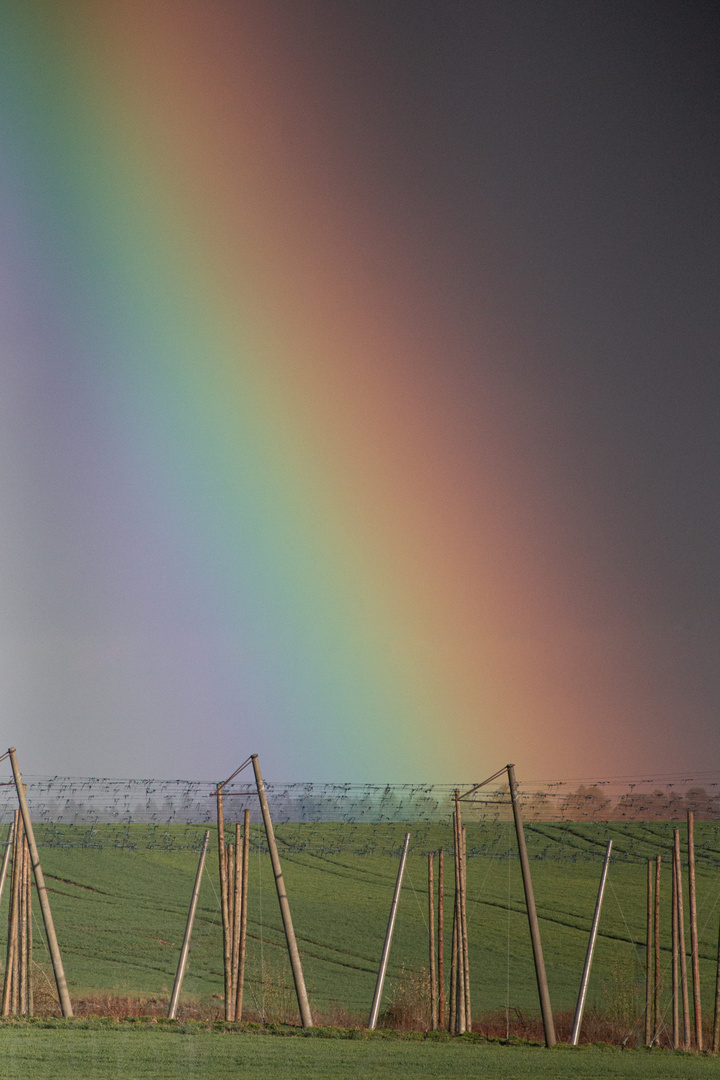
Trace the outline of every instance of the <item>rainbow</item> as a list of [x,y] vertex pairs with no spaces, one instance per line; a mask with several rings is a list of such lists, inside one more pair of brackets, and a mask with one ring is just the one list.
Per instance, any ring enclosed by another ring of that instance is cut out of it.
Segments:
[[[2,262],[8,414],[3,455],[13,476],[2,515],[13,522],[5,554],[20,584],[8,608],[6,706],[38,749],[29,771],[151,775],[223,775],[249,752],[260,752],[266,775],[325,780],[473,780],[517,759],[531,775],[615,767],[620,739],[625,760],[645,761],[638,731],[658,706],[653,694],[638,697],[631,629],[609,637],[604,624],[615,602],[582,559],[558,508],[547,504],[543,452],[503,419],[512,396],[512,341],[491,328],[481,342],[462,341],[441,302],[433,303],[433,278],[401,229],[377,211],[333,140],[339,121],[263,4],[46,0],[31,4],[9,1],[2,12],[3,205],[8,243]],[[598,731],[612,733],[605,752],[598,751]],[[471,366],[475,405],[466,407]]]

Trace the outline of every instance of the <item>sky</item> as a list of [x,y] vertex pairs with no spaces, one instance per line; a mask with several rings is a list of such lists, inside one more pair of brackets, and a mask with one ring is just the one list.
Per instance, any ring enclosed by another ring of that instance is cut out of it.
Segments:
[[205,0],[7,2],[0,13],[0,707],[5,736],[28,775],[220,779],[255,752],[271,780],[472,783],[515,761],[521,779],[720,774],[720,487],[718,243],[719,16],[707,3],[534,0]]

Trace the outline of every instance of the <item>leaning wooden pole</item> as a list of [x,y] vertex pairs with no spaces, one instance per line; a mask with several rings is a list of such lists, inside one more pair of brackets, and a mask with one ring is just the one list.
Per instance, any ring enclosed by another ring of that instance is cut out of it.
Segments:
[[9,748],[8,753],[10,758],[25,831],[29,846],[34,877],[50,952],[63,1017],[72,1017],[73,1013],[60,951],[55,930],[46,886],[41,866],[28,806],[14,748]]
[[434,891],[434,852],[430,851],[428,855],[428,916],[429,938],[429,967],[430,989],[430,1015],[431,1029],[436,1031],[438,1022],[437,999],[436,947],[435,942],[435,914]]
[[201,851],[188,914],[184,936],[168,1012],[168,1019],[175,1019],[178,1003],[186,969],[193,927],[208,845],[210,832],[206,830]]
[[653,1025],[653,1018],[652,1011],[653,1005],[652,982],[653,948],[653,932],[654,928],[653,915],[653,866],[652,861],[648,859],[647,868],[647,907],[646,930],[646,970],[645,1019],[644,1042],[646,1046],[650,1046],[652,1037]]
[[466,1029],[466,1008],[463,934],[462,927],[463,923],[462,908],[462,848],[461,829],[457,804],[458,791],[456,791],[456,808],[454,812],[454,859],[455,881],[455,910],[456,916],[454,922],[456,941],[456,962],[455,966],[456,980],[455,1003],[455,1033],[462,1034]]
[[440,1028],[444,1027],[445,1021],[445,992],[444,969],[444,852],[442,848],[438,851],[438,1023]]
[[257,754],[253,754],[251,758],[255,775],[257,787],[276,886],[296,992],[301,1018],[302,1026],[308,1028],[313,1026],[312,1018],[298,949],[280,862],[278,853],[263,780],[260,770]]
[[246,954],[247,922],[248,888],[250,810],[244,809],[244,816],[241,894],[240,902],[241,912],[239,943],[238,980],[236,1003],[235,1020],[240,1021],[242,1017]]
[[378,972],[375,990],[368,1023],[368,1030],[374,1030],[376,1025],[381,1001],[392,941],[397,912],[410,839],[410,832],[405,836],[391,908]]
[[694,822],[694,812],[688,809],[687,814],[688,844],[688,863],[691,951],[695,1037],[696,1048],[699,1053],[703,1048],[702,1017],[700,987],[699,952],[695,871]]
[[683,1016],[683,1048],[687,1050],[690,1046],[690,1026],[689,997],[684,912],[683,883],[680,838],[680,829],[674,829],[674,854],[676,862],[677,884],[679,954],[682,1004]]
[[575,1013],[571,1037],[571,1045],[578,1045],[591,969],[598,930],[605,888],[611,856],[612,846],[612,839],[607,842],[606,852],[590,934],[588,946]]
[[517,786],[513,764],[508,764],[507,770],[523,880],[533,953],[546,1045],[549,1048],[555,1045],[556,1039],[540,935],[539,924],[537,916],[522,819],[517,793]]

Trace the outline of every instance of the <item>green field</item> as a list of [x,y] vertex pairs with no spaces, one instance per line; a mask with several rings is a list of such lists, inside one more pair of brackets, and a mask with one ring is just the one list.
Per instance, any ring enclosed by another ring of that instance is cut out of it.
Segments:
[[[160,1013],[169,999],[204,828],[197,826],[104,825],[95,827],[38,825],[37,834],[71,995],[76,1003],[108,994],[156,1000]],[[588,1004],[626,1031],[628,1046],[638,1044],[643,995],[646,859],[663,856],[662,929],[666,998],[670,980],[670,855],[672,824],[530,824],[526,828],[552,1002],[557,1015],[574,1009],[606,839],[613,838],[616,857],[611,868]],[[276,830],[313,1011],[327,1021],[361,1025],[369,1010],[405,825],[282,825]],[[468,826],[468,896],[473,1012],[476,1019],[494,1013],[517,1035],[532,1034],[537,997],[514,835],[508,823],[472,822]],[[293,1020],[296,1012],[274,886],[260,826],[253,826],[250,878],[247,1008],[253,1017]],[[386,987],[385,1004],[419,998],[427,962],[426,898],[427,851],[451,845],[449,825],[408,825],[413,837]],[[216,857],[211,850],[202,889],[185,988],[185,1003],[201,1005],[206,1015],[221,1014],[222,970]],[[715,822],[696,824],[703,991],[706,1017],[712,1012],[720,893],[720,830]],[[445,908],[447,961],[453,907],[448,887]],[[35,959],[51,973],[38,926]],[[49,998],[49,985],[38,973],[38,1004]],[[560,1035],[569,1017],[559,1016]],[[446,882],[453,876],[448,858]]]
[[179,1076],[187,1080],[230,1080],[241,1075],[246,1080],[275,1080],[305,1076],[320,1080],[361,1080],[365,1078],[460,1080],[477,1077],[486,1080],[606,1080],[703,1080],[718,1075],[716,1058],[663,1051],[625,1051],[594,1047],[545,1049],[538,1047],[498,1046],[469,1041],[464,1037],[443,1041],[427,1039],[421,1041],[358,1038],[274,1037],[267,1035],[186,1030],[181,1024],[176,1030],[117,1024],[107,1028],[73,1021],[53,1029],[0,1025],[0,1077],[5,1080],[176,1080]]

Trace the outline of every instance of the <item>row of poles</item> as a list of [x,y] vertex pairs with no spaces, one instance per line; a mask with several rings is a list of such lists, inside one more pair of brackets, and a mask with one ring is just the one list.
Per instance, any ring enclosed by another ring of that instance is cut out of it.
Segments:
[[[675,828],[671,866],[672,896],[671,916],[672,988],[672,1043],[674,1048],[703,1050],[703,1037],[695,866],[694,811],[687,811],[688,887],[693,1018],[691,1024],[684,905],[684,889],[681,850],[680,830]],[[661,855],[657,855],[647,866],[647,919],[646,988],[644,1042],[651,1047],[658,1039],[664,1026],[661,999],[663,987],[661,955],[660,914]],[[719,938],[717,965],[715,1004],[712,1044],[713,1053],[720,1051],[720,942]]]
[[26,797],[26,789],[19,770],[15,748],[10,748],[0,759],[10,759],[19,807],[12,822],[0,872],[0,900],[3,891],[11,858],[12,866],[6,961],[2,998],[2,1016],[19,1013],[31,1016],[33,1011],[32,902],[32,881],[34,880],[52,964],[62,1015],[71,1018],[73,1013],[49,900]]

